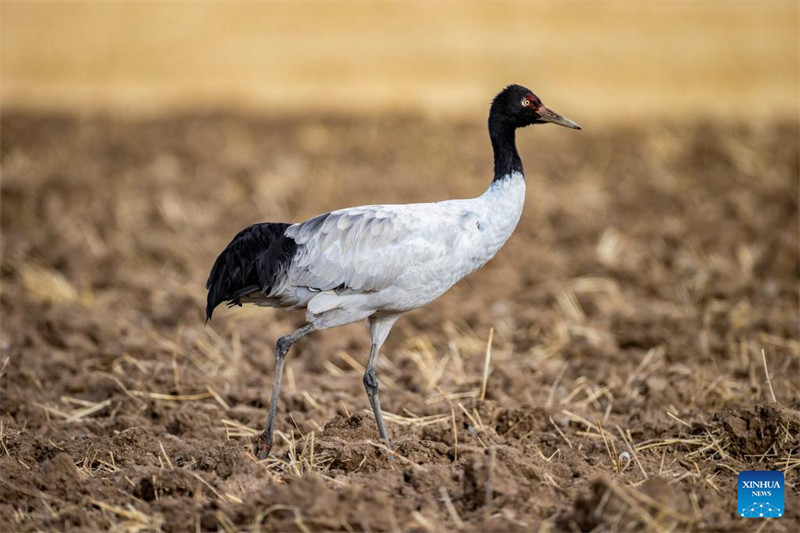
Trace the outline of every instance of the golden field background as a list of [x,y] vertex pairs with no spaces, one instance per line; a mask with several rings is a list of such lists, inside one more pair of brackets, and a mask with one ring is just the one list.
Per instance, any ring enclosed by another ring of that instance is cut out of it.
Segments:
[[798,112],[798,8],[796,2],[568,3],[544,2],[508,3],[300,3],[278,2],[244,3],[2,3],[2,102],[3,106],[67,111],[98,110],[138,114],[180,109],[213,108],[257,110],[267,113],[318,111],[352,112],[401,111],[473,117],[484,113],[487,100],[505,83],[516,82],[530,86],[553,107],[575,117],[621,120],[661,117],[773,117]]

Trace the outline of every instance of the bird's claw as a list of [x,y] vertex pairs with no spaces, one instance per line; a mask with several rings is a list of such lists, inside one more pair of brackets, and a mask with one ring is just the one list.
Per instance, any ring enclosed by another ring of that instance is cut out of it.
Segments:
[[272,447],[272,443],[267,441],[264,435],[260,435],[253,441],[254,454],[258,460],[263,460],[268,457]]

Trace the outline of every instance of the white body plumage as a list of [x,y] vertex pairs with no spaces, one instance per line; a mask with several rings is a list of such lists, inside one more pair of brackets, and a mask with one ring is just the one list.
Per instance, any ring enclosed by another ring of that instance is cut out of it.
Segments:
[[492,258],[512,234],[521,216],[525,195],[525,181],[522,173],[515,172],[493,182],[483,195],[475,198],[416,204],[363,206],[338,210],[288,227],[285,234],[297,243],[298,249],[284,277],[268,294],[253,291],[241,300],[267,306],[307,308],[307,320],[317,329],[333,327],[361,320],[375,314],[397,314],[420,307],[439,297],[462,278],[481,267]]

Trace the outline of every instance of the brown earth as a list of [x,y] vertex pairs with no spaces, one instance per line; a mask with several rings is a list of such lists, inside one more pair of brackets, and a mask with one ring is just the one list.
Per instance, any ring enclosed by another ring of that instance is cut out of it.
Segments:
[[[0,369],[0,531],[13,530],[325,530],[593,530],[800,531],[800,413],[798,317],[798,126],[791,123],[746,124],[680,123],[606,129],[599,122],[578,133],[546,126],[520,132],[520,149],[528,171],[528,205],[516,233],[494,261],[433,304],[401,319],[387,343],[378,371],[397,459],[380,446],[361,381],[369,337],[361,324],[315,334],[297,344],[288,358],[274,457],[260,464],[252,457],[249,439],[264,425],[271,384],[273,342],[302,322],[302,315],[255,308],[220,309],[210,325],[203,325],[204,279],[215,256],[239,228],[259,220],[299,220],[333,208],[363,203],[426,201],[479,194],[489,181],[490,153],[483,123],[436,123],[416,117],[255,119],[223,114],[130,121],[99,117],[74,118],[5,112],[2,122],[2,313]],[[736,515],[736,475],[746,469],[780,469],[786,473],[787,515],[766,523]],[[494,332],[485,399],[479,399],[490,327]]]

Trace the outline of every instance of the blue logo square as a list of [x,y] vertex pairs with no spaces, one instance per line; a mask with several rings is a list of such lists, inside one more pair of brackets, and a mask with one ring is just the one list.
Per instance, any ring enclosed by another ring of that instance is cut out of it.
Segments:
[[765,518],[770,517],[775,518],[782,517],[785,511],[785,498],[784,473],[777,471],[744,471],[739,474],[737,483],[738,489],[738,512],[741,517]]

